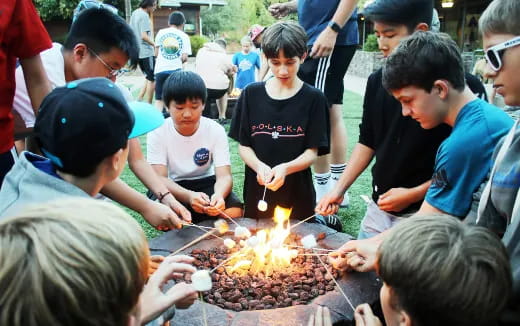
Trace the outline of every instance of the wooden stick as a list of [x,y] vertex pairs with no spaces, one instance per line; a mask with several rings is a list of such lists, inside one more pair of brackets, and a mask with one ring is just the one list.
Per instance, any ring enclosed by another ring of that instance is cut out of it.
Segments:
[[325,264],[321,259],[319,255],[316,255],[316,256],[327,272],[338,288],[338,291],[343,295],[347,302],[350,306],[352,309],[354,313],[355,309],[355,308],[347,296],[344,292],[339,284],[336,280],[333,275],[329,270]]
[[303,223],[317,215],[316,213],[306,218],[291,226],[291,229]]
[[232,221],[235,225],[240,227],[240,226],[233,218],[228,215],[223,211],[217,208],[217,209],[223,216]]
[[[204,229],[210,229],[214,231],[218,230],[215,228],[208,227],[202,226],[195,224],[191,223],[193,224],[184,224],[182,225],[188,226],[192,226],[198,228],[202,231],[205,232],[209,232]],[[225,240],[223,238],[214,234],[212,234],[212,236],[221,240]]]
[[[314,250],[318,250],[323,251],[332,252],[336,251],[336,250],[320,248],[311,248]],[[308,249],[310,248],[306,248],[302,246],[301,246],[286,244],[286,246],[294,248]]]
[[214,230],[207,232],[199,237],[190,242],[182,247],[175,251],[171,254],[169,255],[175,255],[189,247],[195,244],[211,235],[214,235],[215,230]]

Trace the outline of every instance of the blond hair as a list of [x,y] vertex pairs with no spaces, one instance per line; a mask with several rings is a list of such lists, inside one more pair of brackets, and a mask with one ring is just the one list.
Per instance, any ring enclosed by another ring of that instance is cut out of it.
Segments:
[[481,227],[467,225],[449,215],[413,217],[395,226],[381,245],[378,252],[378,272],[384,282],[390,287],[392,305],[407,312],[415,324],[423,326],[442,325],[476,326],[494,324],[505,307],[512,289],[512,277],[510,264],[506,250],[498,237],[490,231]]
[[482,14],[479,20],[479,29],[483,35],[496,34],[505,34],[520,35],[520,22],[518,18],[520,14],[520,1],[516,0],[493,0]]
[[130,314],[137,306],[139,296],[145,282],[148,265],[148,249],[145,237],[139,225],[121,209],[111,204],[91,199],[67,199],[35,206],[25,210],[18,215],[0,222],[0,298],[0,325],[21,326],[44,325],[63,326],[67,325],[94,326],[122,326],[126,324]]

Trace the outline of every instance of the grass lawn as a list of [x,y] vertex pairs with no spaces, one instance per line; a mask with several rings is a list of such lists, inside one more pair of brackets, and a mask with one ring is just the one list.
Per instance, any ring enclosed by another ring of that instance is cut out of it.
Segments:
[[[371,195],[371,176],[368,168],[357,180],[349,190],[350,200],[350,207],[346,209],[340,209],[339,214],[342,220],[345,232],[356,237],[358,231],[360,222],[365,212],[365,203],[360,197],[361,194]],[[346,91],[344,95],[344,102],[347,109],[344,109],[344,121],[347,127],[348,135],[348,156],[358,139],[359,125],[362,112],[362,97],[352,92]],[[230,139],[232,170],[234,185],[233,190],[241,197],[242,191],[244,175],[244,165],[237,151],[237,143]],[[146,189],[136,177],[126,166],[121,176],[122,180],[141,193],[145,193]],[[152,238],[157,236],[163,232],[156,230],[152,227],[138,214],[127,209],[127,210],[142,226],[148,238]],[[142,135],[141,140],[143,151],[146,154],[146,137]]]

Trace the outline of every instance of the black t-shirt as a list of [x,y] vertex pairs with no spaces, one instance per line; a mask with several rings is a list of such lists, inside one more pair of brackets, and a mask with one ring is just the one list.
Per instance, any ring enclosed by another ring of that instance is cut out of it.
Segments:
[[[448,137],[452,128],[444,124],[429,130],[422,129],[418,122],[409,117],[402,116],[401,104],[395,98],[386,91],[382,85],[382,71],[381,69],[369,75],[365,94],[362,120],[359,126],[360,130],[359,143],[369,147],[375,151],[375,162],[372,169],[373,200],[377,202],[379,196],[392,188],[401,187],[409,188],[417,186],[431,179],[433,172],[437,149],[444,139]],[[398,214],[409,213],[418,210],[422,202],[417,202]]]
[[[318,148],[318,155],[323,155],[329,153],[330,140],[330,130],[328,104],[322,92],[315,88],[306,84],[291,98],[280,100],[273,99],[267,94],[264,82],[251,84],[243,91],[237,103],[230,129],[229,136],[237,141],[242,145],[252,148],[259,160],[272,167],[282,163],[291,161],[301,155],[307,148]],[[272,218],[274,209],[276,205],[288,208],[292,207],[291,218],[300,219],[306,218],[314,213],[315,201],[315,195],[310,167],[302,171],[286,176],[284,184],[280,189],[275,192],[267,190],[265,199],[268,204],[268,209],[265,213],[257,210],[257,203],[262,198],[264,187],[259,185],[256,179],[256,173],[246,165],[244,187],[245,216],[252,218]]]

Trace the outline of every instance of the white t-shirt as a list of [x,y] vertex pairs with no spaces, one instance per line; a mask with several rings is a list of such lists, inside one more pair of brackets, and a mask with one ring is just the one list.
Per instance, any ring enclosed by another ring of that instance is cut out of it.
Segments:
[[[41,59],[48,78],[51,84],[52,90],[53,88],[65,85],[64,60],[61,50],[62,50],[62,45],[54,42],[52,48],[46,50],[40,53]],[[25,83],[23,71],[20,65],[15,71],[16,89],[13,104],[13,110],[19,113],[24,121],[27,128],[33,128],[35,121],[35,116]]]
[[226,74],[227,71],[233,67],[231,56],[227,55],[224,49],[216,43],[208,42],[198,51],[195,63],[195,72],[200,75],[208,89],[213,89],[218,90],[227,89],[229,85],[229,78]]
[[[40,53],[40,55],[44,69],[51,84],[51,88],[61,87],[66,84],[65,74],[64,59],[62,53],[62,45],[58,43],[53,43],[53,47]],[[13,110],[19,113],[24,121],[27,128],[33,128],[36,119],[25,83],[24,74],[20,65],[16,70],[15,76],[16,80],[16,89],[13,104]],[[123,95],[128,102],[133,101],[133,97],[128,89],[124,86],[116,82]]]
[[199,128],[192,136],[184,136],[178,133],[174,126],[172,118],[166,119],[164,125],[147,134],[147,159],[150,164],[164,165],[167,166],[169,178],[174,181],[199,179],[211,176],[215,174],[214,168],[223,166],[230,165],[230,158],[228,141],[226,133],[224,128],[216,122],[205,117],[201,117]]
[[188,35],[182,31],[174,27],[171,27],[159,30],[155,38],[158,49],[154,73],[159,73],[165,71],[175,70],[183,68],[181,58],[183,54],[191,55],[192,52],[190,40]]

